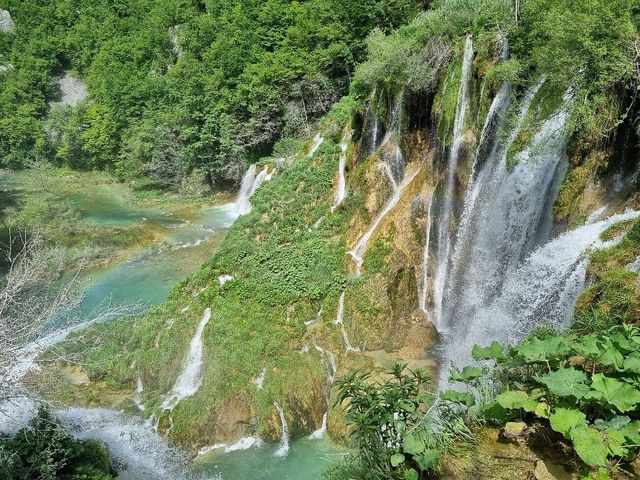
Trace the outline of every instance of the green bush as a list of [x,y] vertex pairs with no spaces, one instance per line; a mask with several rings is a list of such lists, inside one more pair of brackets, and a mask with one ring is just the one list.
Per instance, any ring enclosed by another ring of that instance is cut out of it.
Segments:
[[0,473],[3,479],[12,480],[55,480],[59,479],[90,480],[108,480],[114,478],[111,474],[109,450],[103,443],[96,441],[76,441],[64,426],[45,408],[41,408],[28,427],[20,430],[12,437],[0,439]]

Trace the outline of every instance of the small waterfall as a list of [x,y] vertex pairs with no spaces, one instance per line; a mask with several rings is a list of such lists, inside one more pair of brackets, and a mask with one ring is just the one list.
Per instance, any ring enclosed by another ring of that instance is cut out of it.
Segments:
[[257,389],[260,390],[263,388],[266,377],[267,369],[263,367],[260,373],[256,379],[255,382]]
[[451,239],[451,225],[454,219],[453,210],[453,200],[455,196],[458,161],[465,131],[465,119],[469,106],[470,96],[469,91],[474,53],[472,40],[469,35],[466,40],[462,67],[462,71],[455,117],[454,121],[453,142],[449,153],[447,175],[442,209],[439,217],[438,240],[438,262],[434,285],[436,321],[440,326],[442,315],[442,309],[450,259]]
[[269,173],[269,169],[266,165],[260,172],[256,174],[257,168],[255,164],[252,164],[243,177],[241,184],[235,203],[236,215],[240,216],[247,214],[251,211],[252,207],[250,203],[250,199],[264,181],[267,181],[271,179],[272,174]]
[[313,432],[314,433],[310,434],[308,438],[311,440],[316,440],[324,438],[326,436],[327,428],[327,413],[326,411],[323,415],[321,427]]
[[334,322],[335,325],[339,326],[342,334],[346,352],[360,352],[360,348],[354,348],[351,344],[344,326],[343,317],[344,310],[344,306],[345,292],[342,292],[339,298],[338,308],[336,318]]
[[393,185],[394,189],[397,189],[397,182],[402,179],[405,173],[406,163],[400,146],[402,131],[403,105],[404,97],[404,89],[397,94],[389,116],[387,133],[382,143],[386,147],[382,153],[382,167]]
[[[370,126],[370,132],[369,143],[367,153],[367,157],[373,155],[379,146],[379,139],[380,127],[378,117],[379,105],[381,97],[378,97],[377,106],[375,110],[371,107],[373,102],[369,102],[366,113],[367,125]],[[375,87],[371,95],[371,100],[373,101],[376,97],[377,87]]]
[[310,149],[308,155],[310,157],[314,156],[317,151],[324,141],[324,138],[318,133],[314,138]]
[[283,458],[287,456],[289,451],[289,434],[288,427],[284,413],[283,409],[278,402],[274,402],[274,405],[279,415],[281,422],[281,430],[282,428],[281,438],[278,450],[273,454],[277,458]]
[[138,376],[137,381],[137,385],[134,398],[134,402],[140,411],[144,411],[145,407],[142,403],[142,394],[144,390],[143,384],[140,376]]
[[172,410],[182,400],[194,395],[199,389],[203,380],[202,368],[203,362],[202,356],[203,352],[202,335],[205,327],[209,321],[211,316],[211,308],[206,308],[203,316],[190,343],[190,347],[183,368],[178,377],[170,393],[170,396],[162,403],[161,410]]
[[338,184],[335,196],[333,205],[331,208],[332,213],[342,202],[346,196],[346,183],[345,176],[346,156],[347,144],[348,143],[344,142],[340,144],[341,152],[339,160],[338,177]]
[[423,259],[422,278],[420,282],[419,296],[418,298],[420,310],[428,314],[427,304],[428,292],[428,286],[430,250],[430,238],[432,223],[433,191],[429,197],[427,209],[427,216],[425,228],[425,241],[423,253]]
[[358,241],[353,249],[347,253],[352,257],[355,266],[355,274],[359,277],[361,273],[361,269],[368,244],[370,239],[382,221],[396,206],[402,197],[404,191],[412,182],[419,172],[419,169],[414,169],[414,172],[405,171],[405,177],[391,198],[387,202],[383,208],[376,217],[373,223],[367,231]]

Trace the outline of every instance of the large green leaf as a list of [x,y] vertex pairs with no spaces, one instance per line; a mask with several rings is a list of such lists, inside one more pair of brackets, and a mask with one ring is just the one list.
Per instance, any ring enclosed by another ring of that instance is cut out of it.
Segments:
[[585,357],[592,358],[596,358],[600,355],[600,350],[598,340],[595,335],[587,335],[574,342],[571,346],[575,352]]
[[396,467],[401,464],[405,461],[405,457],[404,454],[400,453],[396,453],[390,456],[390,462],[392,466],[392,467]]
[[467,406],[472,406],[475,404],[475,400],[472,394],[468,392],[459,392],[455,390],[447,390],[440,393],[440,397],[442,400],[463,404]]
[[532,338],[524,342],[516,349],[519,355],[521,355],[527,363],[553,360],[566,354],[570,351],[569,347],[567,346],[564,338],[556,336],[557,337],[549,337],[542,340],[537,338]]
[[577,426],[584,425],[586,420],[586,415],[579,410],[575,409],[557,408],[555,412],[550,417],[550,423],[553,430],[557,432],[562,433],[565,437],[569,437],[570,431]]
[[607,463],[607,458],[609,450],[605,442],[605,437],[603,433],[595,429],[589,427],[585,425],[581,425],[572,429],[570,433],[576,452],[585,463],[590,466],[605,466]]
[[616,368],[622,368],[624,360],[623,356],[609,340],[602,345],[602,352],[598,358],[598,362],[603,365],[608,366],[612,366]]
[[486,347],[481,347],[478,345],[474,345],[472,352],[472,357],[476,360],[491,360],[491,359],[499,361],[505,360],[506,358],[503,351],[504,347],[499,343],[494,341],[490,346]]
[[588,377],[583,371],[571,367],[569,368],[562,368],[535,379],[546,386],[550,393],[556,396],[563,397],[573,396],[580,400],[590,389],[586,384]]
[[530,397],[526,392],[520,391],[506,391],[496,397],[496,402],[506,409],[523,409],[528,412],[534,412],[538,404],[536,399]]
[[427,470],[435,466],[440,458],[441,454],[440,450],[430,449],[421,454],[414,456],[414,459],[421,470]]
[[404,438],[403,445],[403,451],[408,454],[412,455],[416,455],[422,453],[426,450],[426,446],[423,440],[419,434],[415,433],[410,433]]
[[451,376],[451,380],[455,381],[466,382],[470,381],[479,377],[483,375],[483,371],[478,368],[471,366],[465,366],[461,372],[454,372]]
[[619,430],[624,436],[627,440],[626,444],[640,445],[640,420],[636,420],[627,424]]
[[627,449],[623,447],[625,440],[625,435],[620,431],[613,429],[608,429],[604,432],[606,433],[608,447],[611,454],[615,456],[623,456],[627,453]]
[[592,377],[592,387],[595,394],[590,393],[589,398],[595,398],[604,403],[612,405],[619,411],[623,413],[632,410],[636,405],[640,404],[640,391],[627,383],[608,377],[602,374],[597,374]]
[[404,474],[404,480],[417,480],[419,479],[419,475],[418,473],[415,469],[411,468],[411,469],[405,471]]
[[627,372],[640,373],[640,353],[634,351],[634,353],[626,357],[623,363],[623,369]]

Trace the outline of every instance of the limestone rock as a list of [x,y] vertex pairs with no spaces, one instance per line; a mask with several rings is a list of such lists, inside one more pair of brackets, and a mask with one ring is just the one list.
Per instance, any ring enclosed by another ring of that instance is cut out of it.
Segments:
[[415,309],[408,320],[408,327],[404,345],[399,351],[400,357],[408,359],[421,359],[425,358],[427,350],[431,349],[438,344],[438,334],[433,324],[421,310]]
[[508,422],[505,426],[501,432],[501,436],[506,439],[510,441],[517,441],[525,436],[527,429],[527,425],[523,422]]
[[548,461],[538,460],[535,467],[534,474],[536,480],[574,480],[578,477],[568,472],[560,465],[554,464]]

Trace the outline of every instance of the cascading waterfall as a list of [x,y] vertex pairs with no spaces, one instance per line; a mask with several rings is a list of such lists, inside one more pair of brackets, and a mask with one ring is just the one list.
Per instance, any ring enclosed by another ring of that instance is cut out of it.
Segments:
[[312,144],[312,145],[309,151],[308,156],[311,157],[315,154],[324,141],[324,138],[318,133],[314,138]]
[[420,287],[418,294],[419,307],[425,314],[429,314],[427,307],[428,292],[429,282],[428,283],[429,275],[430,245],[430,240],[432,224],[433,191],[429,197],[427,208],[427,216],[425,228],[425,241],[423,255],[422,278],[419,285]]
[[174,384],[169,396],[162,404],[161,410],[172,410],[182,400],[194,395],[199,389],[203,380],[203,374],[202,370],[203,362],[202,356],[203,350],[202,336],[204,329],[211,317],[211,308],[206,308],[203,316],[190,343],[190,347],[183,368]]
[[460,84],[454,122],[453,142],[449,153],[447,173],[443,205],[439,217],[438,238],[437,242],[438,262],[434,285],[435,307],[435,317],[438,327],[441,323],[443,300],[450,261],[451,237],[451,225],[454,218],[453,211],[453,200],[455,196],[458,161],[463,141],[466,114],[469,110],[470,94],[470,84],[473,58],[474,56],[472,40],[470,36],[466,38]]
[[342,203],[346,196],[346,183],[345,174],[346,158],[347,142],[340,143],[341,152],[339,160],[338,175],[338,184],[335,196],[333,205],[331,208],[332,212]]
[[[506,166],[508,145],[485,164],[478,181],[478,193],[471,196],[470,201],[474,201],[469,210],[469,218],[473,218],[473,225],[467,224],[458,237],[456,248],[455,264],[447,283],[447,305],[441,310],[442,316],[439,324],[443,330],[458,331],[463,327],[459,320],[465,317],[471,318],[499,293],[505,281],[529,252],[539,245],[548,241],[551,235],[551,208],[567,163],[565,151],[567,137],[566,124],[568,109],[562,109],[544,122],[527,149],[515,156],[517,163],[510,172]],[[537,83],[525,99],[521,113],[523,118],[537,87]],[[511,142],[517,133],[512,133]]]
[[321,427],[307,437],[311,440],[316,440],[324,438],[326,436],[327,428],[327,415],[326,411],[323,415]]
[[[536,324],[542,320],[556,327],[566,327],[570,324],[577,297],[583,289],[589,252],[595,248],[612,247],[619,239],[608,242],[600,241],[600,235],[615,223],[639,217],[640,212],[629,211],[598,222],[585,225],[563,234],[532,252],[507,279],[499,295],[483,308],[478,310],[464,332],[456,332],[455,337],[446,342],[443,354],[445,363],[450,362],[459,367],[473,362],[470,353],[474,344],[487,345],[495,340],[507,344],[513,344],[525,337]],[[448,370],[443,367],[440,377],[441,387],[447,384]]]
[[350,342],[349,338],[344,326],[343,316],[344,312],[344,306],[345,292],[342,292],[339,298],[338,307],[336,318],[334,322],[335,325],[339,326],[343,339],[345,348],[345,352],[360,352],[360,348],[354,348]]
[[269,169],[266,165],[260,172],[256,174],[257,168],[255,164],[252,164],[243,177],[241,184],[235,203],[236,215],[239,216],[247,214],[251,211],[252,207],[250,201],[250,199],[264,181],[269,181],[273,173],[269,173]]
[[401,199],[405,189],[411,184],[419,172],[417,167],[410,172],[408,168],[405,173],[405,177],[402,182],[394,192],[392,196],[387,202],[383,208],[378,214],[370,227],[358,241],[353,249],[348,252],[352,259],[355,265],[355,272],[356,276],[360,276],[365,253],[370,239],[382,221],[395,207]]
[[283,409],[278,402],[274,402],[274,405],[279,415],[281,422],[281,430],[282,428],[280,444],[278,448],[274,455],[277,458],[283,458],[287,456],[289,451],[289,434],[288,427],[284,413]]

